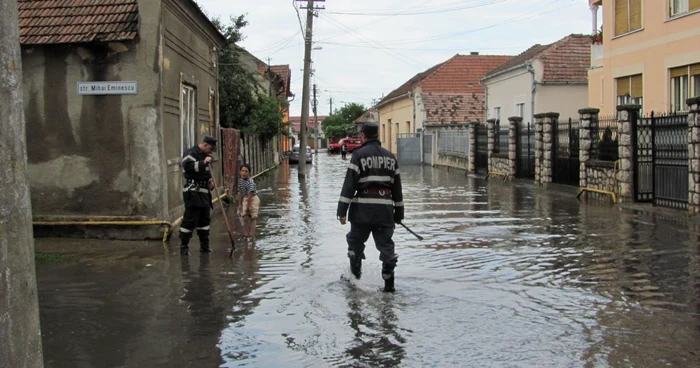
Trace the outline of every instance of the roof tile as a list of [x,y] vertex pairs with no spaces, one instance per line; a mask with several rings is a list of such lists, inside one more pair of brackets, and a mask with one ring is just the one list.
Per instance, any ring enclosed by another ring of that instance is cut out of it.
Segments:
[[25,45],[68,43],[83,43],[103,40],[116,41],[135,40],[138,35],[138,4],[136,0],[18,0],[20,35],[20,42]]

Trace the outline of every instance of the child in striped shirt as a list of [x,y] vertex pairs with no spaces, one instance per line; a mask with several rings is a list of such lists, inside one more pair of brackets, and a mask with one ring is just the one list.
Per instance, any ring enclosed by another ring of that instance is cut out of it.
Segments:
[[259,210],[260,202],[257,192],[256,186],[254,181],[251,177],[251,167],[247,164],[242,164],[240,171],[240,178],[238,182],[238,194],[237,199],[238,207],[238,211],[243,217],[243,237],[253,239],[255,238],[255,229]]

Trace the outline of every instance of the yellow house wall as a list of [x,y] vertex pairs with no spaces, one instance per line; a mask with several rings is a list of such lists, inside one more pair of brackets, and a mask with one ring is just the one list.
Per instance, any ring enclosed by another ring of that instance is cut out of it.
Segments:
[[411,128],[413,125],[413,101],[406,97],[388,103],[379,107],[379,115],[380,127],[379,136],[383,147],[395,154],[397,153],[397,139],[399,134],[412,132]]
[[620,36],[614,36],[614,0],[603,0],[603,48],[604,52],[603,67],[590,69],[589,76],[588,105],[601,109],[601,114],[613,114],[617,103],[615,78],[643,73],[643,111],[648,112],[653,111],[664,112],[670,109],[670,82],[669,69],[676,67],[700,62],[700,11],[672,19],[668,17],[668,0],[643,0],[642,29]]

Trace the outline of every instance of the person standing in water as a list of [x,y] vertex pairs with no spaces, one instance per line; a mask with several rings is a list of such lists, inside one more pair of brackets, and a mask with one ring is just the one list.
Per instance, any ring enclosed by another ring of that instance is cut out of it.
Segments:
[[242,164],[240,171],[240,177],[238,184],[238,194],[237,198],[238,208],[238,212],[243,218],[243,237],[245,238],[254,239],[256,226],[260,203],[255,182],[251,177],[251,169],[249,164]]

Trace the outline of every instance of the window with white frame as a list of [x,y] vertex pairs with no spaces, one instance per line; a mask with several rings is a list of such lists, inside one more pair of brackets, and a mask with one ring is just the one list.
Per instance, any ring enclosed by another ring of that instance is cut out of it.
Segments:
[[498,120],[500,120],[501,111],[501,107],[494,107],[494,111],[493,114],[494,114],[492,118]]
[[642,73],[637,75],[616,78],[617,95],[617,105],[635,104],[643,106],[643,77]]
[[685,14],[686,13],[700,10],[700,0],[669,0],[669,16],[672,17]]
[[194,88],[183,84],[181,93],[180,110],[180,121],[181,143],[181,155],[190,147],[194,146],[196,137],[195,136],[196,114],[196,92]]
[[525,116],[524,115],[524,103],[519,103],[517,104],[516,105],[516,116],[521,117]]
[[694,64],[670,69],[670,111],[686,111],[688,107],[686,99],[700,95],[700,63]]

